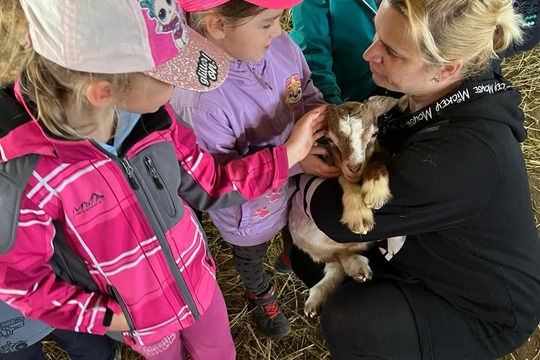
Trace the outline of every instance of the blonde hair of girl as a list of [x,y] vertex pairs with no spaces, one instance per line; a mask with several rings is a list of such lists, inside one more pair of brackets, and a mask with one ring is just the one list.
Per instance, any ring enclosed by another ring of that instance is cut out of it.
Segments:
[[86,96],[86,89],[93,79],[102,79],[110,82],[115,90],[115,94],[120,94],[126,91],[135,73],[121,74],[96,74],[69,70],[46,59],[34,51],[28,38],[28,24],[18,0],[5,0],[0,9],[0,36],[3,40],[0,46],[0,86],[5,86],[14,82],[19,78],[22,93],[36,105],[37,119],[55,136],[67,139],[78,139],[82,138],[67,124],[65,112],[67,106],[78,116],[93,120],[111,118],[115,116],[116,110],[112,104],[110,108],[98,109],[90,104]]

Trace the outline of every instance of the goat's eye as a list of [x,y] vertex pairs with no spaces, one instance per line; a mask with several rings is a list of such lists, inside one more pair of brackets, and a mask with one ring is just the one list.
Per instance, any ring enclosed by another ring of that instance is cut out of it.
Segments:
[[372,138],[376,138],[378,136],[378,132],[379,131],[375,132],[372,134]]

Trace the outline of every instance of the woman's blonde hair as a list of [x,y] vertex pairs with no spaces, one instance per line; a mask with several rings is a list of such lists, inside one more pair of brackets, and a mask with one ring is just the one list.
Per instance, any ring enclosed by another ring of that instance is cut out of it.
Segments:
[[513,42],[518,43],[522,42],[523,38],[521,27],[523,20],[521,16],[514,12],[511,0],[387,0],[389,4],[408,20],[409,28],[409,33],[425,61],[429,64],[446,64],[453,60],[459,59],[464,61],[463,68],[461,74],[464,78],[476,75],[488,67],[492,59],[498,58],[497,54],[510,46]]
[[265,10],[265,8],[255,5],[243,0],[231,0],[223,4],[209,10],[198,12],[193,12],[188,14],[188,24],[199,33],[207,37],[208,33],[206,29],[206,18],[210,15],[218,15],[223,17],[232,24],[239,26],[239,21],[243,19],[255,16]]
[[4,0],[0,9],[0,37],[3,41],[0,45],[0,86],[4,87],[15,82],[19,77],[22,93],[36,105],[37,113],[37,118],[54,136],[70,139],[81,139],[67,123],[64,108],[67,103],[71,104],[77,115],[84,116],[96,119],[102,116],[114,116],[115,108],[105,109],[96,109],[88,101],[86,97],[86,90],[93,78],[102,79],[110,82],[115,90],[115,94],[124,93],[128,88],[134,75],[133,73],[123,74],[94,74],[67,69],[41,56],[33,50],[28,38],[28,25],[23,11],[18,0]]

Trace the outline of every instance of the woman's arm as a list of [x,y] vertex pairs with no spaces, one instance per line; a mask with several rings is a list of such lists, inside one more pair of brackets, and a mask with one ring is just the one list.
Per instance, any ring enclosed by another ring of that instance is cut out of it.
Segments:
[[302,193],[312,218],[320,229],[335,241],[342,242],[368,241],[451,228],[474,220],[480,213],[484,204],[491,195],[497,178],[497,170],[496,159],[490,149],[479,142],[462,134],[450,135],[449,136],[417,142],[391,159],[387,164],[393,198],[390,202],[375,212],[375,227],[365,235],[354,234],[340,222],[342,211],[342,190],[337,180],[303,182]]

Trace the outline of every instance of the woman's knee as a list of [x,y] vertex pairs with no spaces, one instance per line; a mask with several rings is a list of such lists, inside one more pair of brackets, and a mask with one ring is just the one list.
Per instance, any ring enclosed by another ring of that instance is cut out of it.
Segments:
[[[415,321],[408,303],[400,289],[390,281],[375,281],[368,283],[360,284],[351,281],[341,286],[328,300],[323,309],[320,320],[322,331],[333,358],[338,359],[362,358],[385,359],[412,359],[419,358],[418,336]],[[389,348],[388,343],[394,344]]]
[[362,298],[357,296],[356,292],[351,290],[351,285],[358,286],[353,282],[352,284],[345,284],[330,296],[323,308],[320,319],[321,327],[324,336],[330,347],[349,347],[356,346],[357,339],[367,339],[371,336],[371,333],[376,332],[376,326],[370,322],[373,314],[370,314],[369,306],[363,306]]

